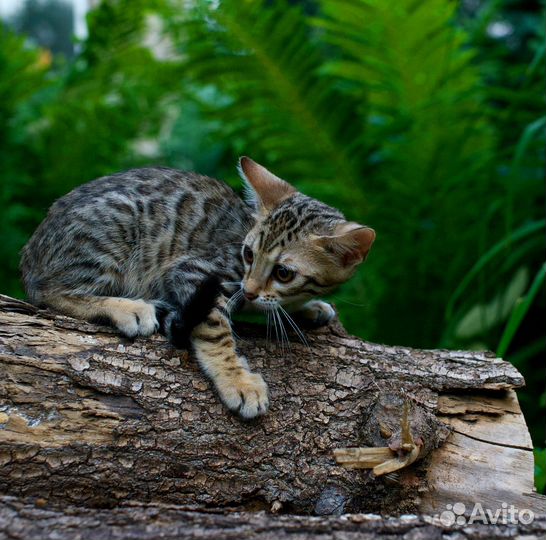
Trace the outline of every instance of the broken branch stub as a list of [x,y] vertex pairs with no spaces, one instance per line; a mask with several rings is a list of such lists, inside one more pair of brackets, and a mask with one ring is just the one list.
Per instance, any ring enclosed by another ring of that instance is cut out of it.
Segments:
[[[411,407],[409,399],[404,399],[403,410],[400,420],[399,436],[393,433],[389,426],[379,422],[380,435],[388,440],[390,446],[382,447],[360,448],[342,448],[334,450],[334,456],[336,460],[342,467],[350,469],[372,469],[376,476],[380,476],[390,474],[410,465],[420,457],[424,457],[424,443],[421,436],[414,438],[413,431],[418,429],[422,420],[419,415],[410,414]],[[416,423],[412,430],[412,417]],[[397,397],[390,396],[391,401]],[[439,437],[437,444],[442,441]],[[442,428],[445,436],[445,428]]]

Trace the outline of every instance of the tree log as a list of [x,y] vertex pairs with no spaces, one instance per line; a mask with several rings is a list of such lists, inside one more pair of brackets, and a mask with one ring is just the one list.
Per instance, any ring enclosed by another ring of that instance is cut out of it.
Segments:
[[[524,380],[513,366],[489,353],[414,349],[373,344],[348,335],[338,322],[307,333],[308,348],[291,336],[290,352],[266,344],[264,328],[256,325],[239,325],[240,348],[254,369],[261,372],[270,386],[271,409],[265,417],[247,423],[228,413],[214,395],[211,386],[187,352],[175,350],[160,336],[129,341],[112,330],[61,316],[4,296],[0,305],[0,494],[66,505],[112,508],[129,501],[156,504],[193,505],[250,511],[273,509],[281,513],[338,514],[349,512],[379,512],[396,516],[405,512],[440,513],[449,504],[460,502],[471,508],[476,501],[495,511],[504,503],[545,513],[544,499],[533,493],[533,461],[531,441],[513,389],[523,386]],[[352,447],[389,447],[400,455],[405,409],[413,438],[420,446],[419,459],[393,476],[378,477],[368,470],[342,468],[333,457],[334,449]]]
[[527,524],[519,523],[500,525],[478,523],[448,526],[426,516],[411,515],[387,518],[372,514],[349,514],[342,518],[330,516],[316,517],[287,515],[273,516],[264,512],[245,513],[202,509],[198,511],[174,505],[133,503],[119,506],[113,509],[91,509],[87,507],[68,507],[58,508],[44,507],[41,501],[36,504],[11,497],[0,497],[0,540],[22,539],[27,540],[129,540],[175,539],[216,540],[220,539],[247,540],[368,540],[376,538],[383,540],[507,540],[534,540],[546,538],[546,517],[540,517]]

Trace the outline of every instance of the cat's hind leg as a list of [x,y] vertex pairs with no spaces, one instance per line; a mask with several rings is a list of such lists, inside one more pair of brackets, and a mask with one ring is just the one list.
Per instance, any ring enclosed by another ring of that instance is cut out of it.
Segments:
[[139,299],[130,299],[118,297],[106,297],[87,295],[64,294],[47,296],[43,298],[43,303],[64,314],[92,322],[108,323],[117,328],[124,335],[131,338],[138,336],[149,336],[158,330],[159,326],[156,314],[156,306],[152,303]]

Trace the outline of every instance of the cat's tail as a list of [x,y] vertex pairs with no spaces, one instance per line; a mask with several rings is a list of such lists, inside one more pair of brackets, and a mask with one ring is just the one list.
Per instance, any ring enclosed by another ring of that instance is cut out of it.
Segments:
[[220,280],[217,276],[207,276],[193,295],[183,304],[175,306],[162,302],[156,302],[156,315],[160,325],[160,331],[176,348],[185,349],[189,349],[191,332],[196,326],[205,321],[215,304],[217,299],[222,292],[222,286]]

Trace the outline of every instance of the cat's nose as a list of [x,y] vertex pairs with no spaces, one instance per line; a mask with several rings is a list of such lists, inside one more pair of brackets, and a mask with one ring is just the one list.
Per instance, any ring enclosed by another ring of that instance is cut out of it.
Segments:
[[247,300],[251,301],[256,299],[258,296],[258,294],[244,290],[244,296]]

